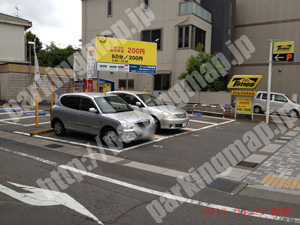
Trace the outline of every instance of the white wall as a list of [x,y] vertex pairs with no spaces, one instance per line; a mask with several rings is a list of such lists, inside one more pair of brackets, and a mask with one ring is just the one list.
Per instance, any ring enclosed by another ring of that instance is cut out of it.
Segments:
[[24,26],[11,25],[7,24],[0,23],[0,61],[20,61],[24,62],[25,60],[25,53]]

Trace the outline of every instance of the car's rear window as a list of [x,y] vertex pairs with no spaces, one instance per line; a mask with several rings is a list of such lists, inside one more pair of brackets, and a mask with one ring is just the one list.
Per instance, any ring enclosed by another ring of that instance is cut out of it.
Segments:
[[61,101],[61,104],[66,107],[74,109],[79,109],[79,106],[80,98],[76,96],[63,96],[60,101]]

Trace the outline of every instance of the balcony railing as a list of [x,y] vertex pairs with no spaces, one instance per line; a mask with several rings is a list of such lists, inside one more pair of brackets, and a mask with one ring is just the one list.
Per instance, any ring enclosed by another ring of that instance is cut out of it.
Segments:
[[181,2],[180,4],[179,15],[194,14],[197,16],[210,23],[212,22],[212,14],[208,11],[202,7],[198,4],[194,2]]

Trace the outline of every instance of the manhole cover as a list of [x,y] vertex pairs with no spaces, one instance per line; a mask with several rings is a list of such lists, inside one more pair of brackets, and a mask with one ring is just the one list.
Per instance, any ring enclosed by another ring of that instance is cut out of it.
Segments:
[[55,149],[53,148],[58,148],[63,147],[65,146],[54,144],[49,144],[51,145],[46,145],[45,147],[52,148]]
[[240,186],[241,183],[235,181],[224,179],[219,178],[217,179],[209,185],[208,186],[209,188],[219,190],[225,192],[231,193],[234,192],[235,189]]
[[237,165],[250,168],[254,168],[258,165],[260,164],[251,162],[244,161],[241,162],[237,164]]

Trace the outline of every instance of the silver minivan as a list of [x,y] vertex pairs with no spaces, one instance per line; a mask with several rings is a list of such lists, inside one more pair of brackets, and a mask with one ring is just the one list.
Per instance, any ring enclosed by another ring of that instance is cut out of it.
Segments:
[[[271,92],[270,95],[270,110],[271,110],[280,114],[286,114],[286,113],[283,107],[287,103],[291,109],[287,114],[291,117],[298,117],[300,114],[300,105],[296,103],[286,95],[281,93]],[[254,113],[259,113],[266,112],[267,104],[267,92],[261,91],[259,91],[254,99],[253,103]]]
[[189,122],[189,116],[186,111],[180,108],[170,105],[166,104],[163,100],[150,94],[144,92],[132,91],[115,91],[110,93],[117,95],[120,97],[137,110],[142,112],[147,113],[153,117],[155,121],[155,128],[157,132],[161,129],[179,129],[188,126]]
[[51,111],[51,125],[57,135],[64,135],[67,130],[81,132],[93,135],[99,135],[104,142],[108,145],[112,145],[118,142],[123,142],[127,143],[136,140],[154,140],[155,122],[153,118],[147,114],[135,111],[123,100],[116,95],[96,93],[71,93],[62,95],[52,108]]

